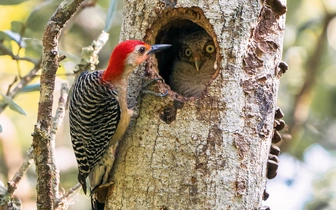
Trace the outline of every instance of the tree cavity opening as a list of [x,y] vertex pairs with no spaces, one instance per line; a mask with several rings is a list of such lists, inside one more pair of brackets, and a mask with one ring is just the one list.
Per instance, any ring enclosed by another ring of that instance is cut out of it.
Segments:
[[147,34],[147,38],[151,38],[151,41],[160,44],[172,44],[172,47],[156,54],[158,65],[159,73],[164,80],[174,92],[185,97],[193,97],[200,98],[207,87],[217,74],[217,68],[215,67],[216,59],[219,57],[217,40],[214,33],[211,25],[205,17],[201,9],[196,7],[186,8],[173,9],[165,12],[153,25]]

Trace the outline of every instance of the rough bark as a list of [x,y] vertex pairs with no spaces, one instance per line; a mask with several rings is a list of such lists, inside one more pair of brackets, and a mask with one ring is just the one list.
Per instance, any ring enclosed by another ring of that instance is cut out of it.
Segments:
[[[188,19],[204,28],[214,39],[217,50],[217,73],[201,99],[185,99],[169,90],[169,85],[160,82],[152,88],[159,92],[169,91],[168,96],[161,98],[145,94],[140,101],[136,93],[139,86],[139,77],[133,77],[130,89],[130,101],[131,107],[138,103],[138,116],[130,127],[125,138],[120,144],[111,179],[116,183],[110,188],[105,209],[258,209],[261,205],[262,197],[266,182],[266,167],[271,142],[278,83],[277,66],[280,61],[286,8],[281,2],[268,0],[261,6],[258,1],[243,0],[239,1],[160,1],[145,0],[141,1],[124,1],[124,23],[122,27],[122,39],[143,39],[149,43],[169,41],[179,31],[169,32],[176,25],[190,24],[179,20]],[[157,67],[162,65],[156,63],[156,59],[151,58],[145,67],[139,68],[138,74],[145,71],[148,76],[153,78],[158,76]],[[156,56],[160,62],[164,54]],[[160,69],[160,75],[166,74]]]

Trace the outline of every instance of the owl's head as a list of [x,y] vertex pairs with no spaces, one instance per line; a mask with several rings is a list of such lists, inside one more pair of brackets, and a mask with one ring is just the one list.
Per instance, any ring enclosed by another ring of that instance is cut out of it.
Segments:
[[193,65],[194,65],[196,70],[199,71],[205,61],[209,60],[213,62],[215,62],[216,58],[216,50],[214,44],[214,43],[211,37],[206,31],[203,30],[201,31],[194,32],[190,34],[184,34],[178,37],[177,44],[174,46],[177,46],[178,52],[176,52],[178,55],[178,59],[182,61],[187,62]]

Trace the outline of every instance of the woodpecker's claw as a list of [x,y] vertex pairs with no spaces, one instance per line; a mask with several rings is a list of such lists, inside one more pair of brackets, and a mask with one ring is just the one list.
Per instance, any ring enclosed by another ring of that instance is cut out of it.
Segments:
[[152,91],[148,90],[144,90],[144,88],[145,88],[154,82],[158,81],[162,81],[163,83],[163,79],[161,78],[155,78],[153,79],[152,79],[148,82],[143,85],[141,89],[141,92],[145,94],[150,94],[160,97],[164,97],[168,95],[168,89],[165,93],[161,94],[163,93],[159,93]]
[[163,78],[155,78],[153,79],[152,79],[148,82],[143,85],[142,88],[144,88],[157,81],[159,81],[163,82],[164,81]]

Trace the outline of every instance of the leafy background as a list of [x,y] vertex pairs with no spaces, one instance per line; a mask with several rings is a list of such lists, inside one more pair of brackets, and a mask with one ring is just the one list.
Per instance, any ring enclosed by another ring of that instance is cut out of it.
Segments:
[[[335,0],[298,0],[287,2],[288,7],[285,37],[284,41],[283,60],[289,64],[289,70],[281,79],[280,91],[278,96],[278,104],[285,113],[285,120],[288,125],[283,133],[283,140],[280,146],[282,150],[278,172],[278,176],[273,180],[268,181],[267,187],[270,197],[264,204],[270,206],[272,210],[323,209],[336,209],[336,170],[335,155],[336,143],[335,139],[336,131],[336,7]],[[23,160],[26,152],[31,144],[31,133],[37,117],[38,91],[39,76],[33,79],[26,88],[24,92],[20,93],[13,99],[6,97],[8,89],[15,79],[25,76],[34,66],[30,61],[21,60],[16,62],[0,48],[0,107],[5,103],[9,105],[0,115],[0,180],[5,183],[11,179]],[[0,5],[0,43],[14,54],[23,57],[28,57],[37,62],[41,55],[41,43],[44,26],[61,1],[57,0],[44,1],[40,0],[25,1],[21,0],[1,0]],[[59,49],[61,54],[65,54],[67,58],[62,62],[57,74],[54,108],[56,107],[61,83],[65,81],[71,84],[73,80],[73,68],[80,59],[81,48],[90,45],[93,39],[96,39],[104,27],[108,0],[86,2],[80,13],[68,23],[61,36]],[[58,165],[61,172],[61,186],[66,190],[73,186],[77,179],[76,162],[71,148],[67,117],[65,117],[63,126],[58,130],[56,142],[56,153]],[[28,173],[20,183],[15,195],[22,200],[23,209],[35,209],[35,168],[31,167]],[[101,51],[99,68],[105,67],[111,51],[118,42],[122,17],[122,1],[119,0],[117,12],[113,20],[109,41]],[[89,209],[89,199],[80,191],[74,195],[69,209]]]

